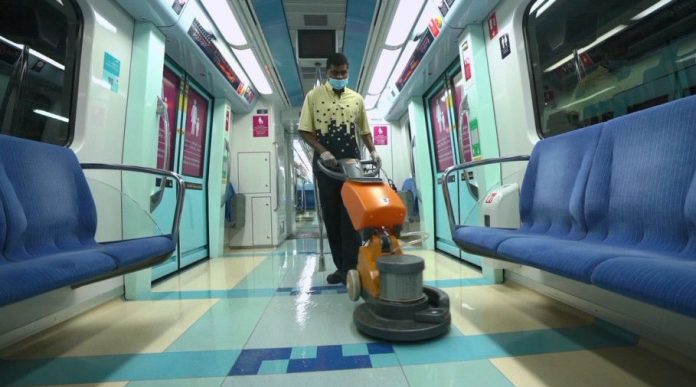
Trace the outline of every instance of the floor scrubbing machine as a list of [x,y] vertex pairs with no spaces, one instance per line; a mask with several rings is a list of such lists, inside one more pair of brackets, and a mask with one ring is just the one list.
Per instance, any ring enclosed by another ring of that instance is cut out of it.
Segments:
[[359,250],[357,270],[351,270],[347,273],[346,284],[350,300],[357,301],[361,296],[365,301],[354,310],[353,319],[358,330],[365,335],[391,341],[418,341],[437,337],[449,331],[451,320],[448,295],[439,289],[423,285],[422,273],[425,267],[423,258],[412,255],[404,255],[399,242],[400,230],[406,216],[406,207],[394,189],[379,177],[379,166],[373,162],[354,159],[341,159],[336,168],[328,168],[319,162],[319,169],[330,177],[344,181],[341,195],[354,228],[361,233],[363,244]]

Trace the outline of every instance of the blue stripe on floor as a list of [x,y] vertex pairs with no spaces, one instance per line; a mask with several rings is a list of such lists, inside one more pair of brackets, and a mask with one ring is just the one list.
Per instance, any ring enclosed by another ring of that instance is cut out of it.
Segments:
[[475,278],[448,279],[440,280],[425,280],[422,282],[426,285],[432,286],[438,288],[468,287],[473,286],[492,285],[495,283],[489,279],[482,277]]
[[[0,385],[72,384],[117,381],[215,377],[234,375],[323,371],[328,370],[403,366],[496,358],[635,345],[639,337],[602,321],[597,324],[578,327],[465,336],[447,336],[427,342],[406,344],[365,343],[366,348],[358,348],[355,344],[322,346],[316,347],[316,356],[296,356],[297,352],[292,348],[273,348],[233,350],[170,352],[153,354],[140,354],[105,356],[73,357],[27,360],[0,360]],[[308,347],[302,347],[302,352],[313,355],[315,351],[308,351]]]

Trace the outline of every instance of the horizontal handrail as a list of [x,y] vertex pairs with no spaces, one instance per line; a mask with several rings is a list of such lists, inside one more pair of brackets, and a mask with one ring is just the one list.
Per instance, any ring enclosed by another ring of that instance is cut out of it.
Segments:
[[[449,225],[453,237],[455,232],[454,216],[448,186],[449,180],[449,175],[453,172],[460,170],[465,170],[469,168],[486,165],[520,161],[528,161],[531,157],[528,155],[520,155],[516,156],[486,159],[464,163],[453,166],[446,169],[442,178],[442,185],[448,217]],[[468,174],[465,174],[467,183],[469,180]]]
[[176,244],[178,240],[180,218],[183,208],[185,192],[186,189],[184,180],[182,176],[176,173],[170,171],[152,168],[138,166],[100,163],[84,163],[80,164],[83,169],[114,170],[136,172],[144,173],[166,177],[169,177],[176,181],[177,193],[176,205],[172,229],[172,239]]

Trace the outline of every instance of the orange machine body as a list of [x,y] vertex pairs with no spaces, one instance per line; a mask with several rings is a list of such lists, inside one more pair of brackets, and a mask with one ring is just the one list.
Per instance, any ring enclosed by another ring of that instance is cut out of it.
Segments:
[[390,227],[402,225],[404,221],[406,213],[406,208],[403,202],[396,192],[386,183],[382,182],[368,182],[370,183],[351,181],[346,181],[343,185],[341,192],[342,198],[353,225],[356,230],[360,230],[371,227]]

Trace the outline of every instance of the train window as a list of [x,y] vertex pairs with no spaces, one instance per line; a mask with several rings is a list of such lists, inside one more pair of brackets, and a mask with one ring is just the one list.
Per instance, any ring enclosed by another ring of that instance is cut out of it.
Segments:
[[696,17],[696,0],[535,0],[528,8],[525,19],[525,32],[528,45],[539,134],[544,137],[576,129],[693,94],[696,89]]
[[0,85],[0,133],[66,146],[71,139],[76,91],[76,69],[82,30],[82,22],[76,5],[70,0],[0,0]]

